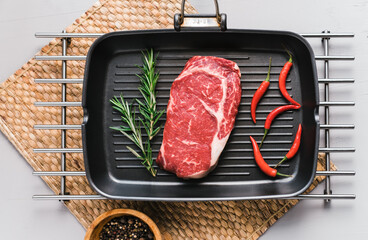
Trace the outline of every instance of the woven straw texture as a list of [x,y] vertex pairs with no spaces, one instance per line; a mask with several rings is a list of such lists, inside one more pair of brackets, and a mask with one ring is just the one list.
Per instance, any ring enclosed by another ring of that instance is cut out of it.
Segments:
[[[164,239],[256,239],[293,206],[299,201],[293,200],[267,200],[245,201],[205,202],[148,202],[101,200],[74,200],[65,202],[66,207],[70,210],[85,228],[99,215],[109,210],[117,208],[131,208],[144,212],[156,222],[162,232]],[[35,107],[32,103],[40,101],[61,101],[61,86],[57,84],[34,84],[34,78],[61,78],[61,61],[37,61],[31,59],[3,83],[0,89],[0,129],[16,147],[35,171],[60,171],[60,154],[35,154],[32,148],[59,148],[61,144],[60,130],[33,130],[33,124],[60,124],[61,116],[60,107]],[[90,33],[105,33],[118,30],[172,28],[172,16],[179,11],[181,0],[146,1],[142,0],[112,0],[97,2],[83,15],[67,28],[67,32]],[[85,177],[66,177],[66,191],[71,194],[94,194]],[[68,47],[67,55],[86,55],[94,39],[72,39]],[[85,61],[67,61],[67,78],[82,78]],[[67,154],[67,171],[84,171],[82,154]],[[40,51],[37,55],[61,55],[61,39],[54,39]],[[80,130],[67,130],[67,148],[81,148],[82,143]],[[67,110],[67,124],[82,124],[82,109],[70,106]],[[79,84],[67,84],[67,101],[80,101],[83,87]],[[43,177],[43,179],[55,193],[59,195],[60,183],[60,177]],[[323,170],[324,158],[320,154],[318,169]],[[323,177],[317,177],[309,191],[321,181]],[[195,14],[195,9],[187,3],[187,11]]]

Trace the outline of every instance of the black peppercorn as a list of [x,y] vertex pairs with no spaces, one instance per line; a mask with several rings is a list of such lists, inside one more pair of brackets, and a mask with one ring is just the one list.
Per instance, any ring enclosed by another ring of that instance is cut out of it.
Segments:
[[146,240],[153,239],[153,234],[148,225],[139,219],[135,217],[131,216],[125,216],[121,217],[118,217],[111,220],[107,223],[105,225],[102,229],[100,235],[100,240],[119,240],[117,239],[126,240]]

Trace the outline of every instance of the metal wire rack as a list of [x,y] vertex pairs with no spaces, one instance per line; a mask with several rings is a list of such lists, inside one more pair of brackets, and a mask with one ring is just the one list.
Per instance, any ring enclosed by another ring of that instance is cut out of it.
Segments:
[[[61,125],[33,125],[36,130],[48,129],[61,130],[61,144],[60,148],[52,148],[34,149],[35,153],[61,153],[61,171],[43,172],[32,172],[36,176],[60,176],[61,186],[59,195],[34,195],[32,199],[51,199],[64,201],[68,200],[107,199],[100,195],[68,195],[65,191],[65,176],[85,176],[87,173],[80,171],[66,171],[66,153],[82,153],[83,149],[76,149],[66,148],[66,130],[77,130],[81,129],[81,125],[66,125],[66,107],[81,107],[81,102],[66,102],[66,84],[82,84],[84,79],[75,79],[67,78],[67,61],[74,60],[85,61],[87,56],[73,56],[67,55],[68,42],[75,38],[96,38],[104,35],[99,33],[69,33],[63,31],[60,33],[35,33],[36,38],[60,38],[62,43],[62,56],[36,56],[35,59],[41,61],[57,60],[62,62],[62,78],[58,79],[35,79],[35,83],[41,84],[50,83],[54,83],[61,84],[62,92],[60,102],[34,102],[35,106],[44,107],[61,107]],[[331,135],[330,130],[337,129],[354,129],[354,124],[330,124],[330,107],[353,106],[356,104],[350,101],[330,101],[330,84],[347,83],[354,83],[354,79],[350,78],[330,78],[330,74],[329,61],[350,61],[355,59],[354,56],[335,56],[329,55],[330,43],[331,39],[340,38],[354,38],[354,33],[331,33],[328,31],[323,31],[322,33],[300,34],[307,39],[316,38],[321,38],[324,51],[323,55],[315,56],[315,61],[323,61],[323,77],[320,76],[318,80],[320,88],[323,90],[323,100],[320,101],[320,109],[324,116],[324,118],[320,126],[321,133],[324,133],[324,141],[320,142],[319,152],[324,152],[326,155],[326,169],[323,171],[317,171],[315,175],[326,176],[324,194],[303,194],[287,199],[323,199],[328,202],[332,199],[356,199],[355,194],[333,194],[331,190],[331,176],[354,176],[356,171],[350,170],[343,170],[331,171],[330,166],[330,153],[355,152],[355,147],[332,147],[330,143]]]

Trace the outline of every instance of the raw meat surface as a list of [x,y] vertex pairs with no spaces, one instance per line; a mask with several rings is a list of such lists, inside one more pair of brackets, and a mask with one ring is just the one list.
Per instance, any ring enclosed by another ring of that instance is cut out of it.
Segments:
[[206,176],[217,164],[219,157],[225,146],[233,127],[241,98],[240,70],[235,62],[221,58],[209,56],[193,56],[186,64],[183,71],[175,80],[172,85],[170,92],[170,97],[167,109],[167,120],[164,128],[163,139],[159,154],[156,161],[159,166],[167,171],[175,173],[179,178],[200,178]]

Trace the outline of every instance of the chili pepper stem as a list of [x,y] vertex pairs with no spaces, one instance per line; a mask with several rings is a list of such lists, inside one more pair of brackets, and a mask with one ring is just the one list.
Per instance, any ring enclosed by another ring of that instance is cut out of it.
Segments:
[[271,65],[272,61],[272,57],[270,57],[269,60],[269,66],[267,76],[265,80],[265,81],[269,82],[270,77]]
[[265,129],[264,134],[264,135],[260,144],[259,148],[261,148],[263,143],[265,139],[267,134],[268,134],[269,129]]
[[285,49],[285,50],[289,56],[289,58],[288,62],[292,62],[290,63],[294,62],[292,60],[292,55],[289,50]]
[[276,168],[281,165],[284,161],[288,160],[289,159],[285,156],[276,166],[273,167]]
[[288,177],[292,177],[292,175],[283,174],[278,172],[276,174],[277,176]]
[[290,63],[294,62],[292,61],[292,57],[290,53],[288,51],[288,53],[290,57],[288,61],[288,62],[292,62]]

